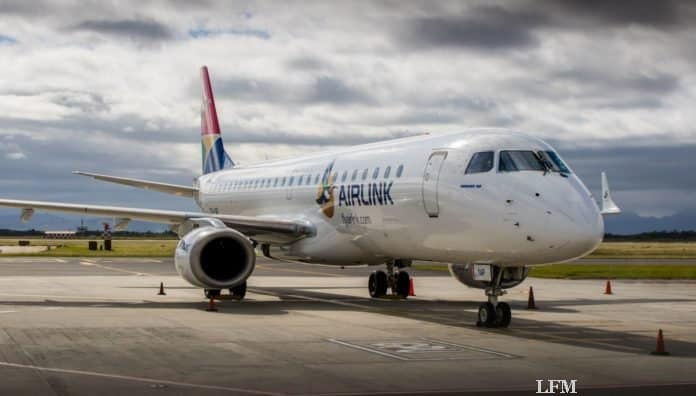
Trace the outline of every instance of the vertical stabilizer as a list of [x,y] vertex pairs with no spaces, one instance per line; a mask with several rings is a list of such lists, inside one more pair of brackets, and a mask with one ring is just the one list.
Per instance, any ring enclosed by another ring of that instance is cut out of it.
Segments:
[[225,151],[221,135],[212,88],[207,67],[203,66],[201,69],[202,89],[201,122],[202,157],[204,174],[218,171],[227,168],[233,167],[234,163]]

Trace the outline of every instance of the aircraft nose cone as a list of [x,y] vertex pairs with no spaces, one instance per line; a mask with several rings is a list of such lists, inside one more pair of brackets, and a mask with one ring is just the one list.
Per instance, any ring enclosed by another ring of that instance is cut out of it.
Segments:
[[594,207],[588,207],[587,210],[580,211],[573,216],[569,229],[569,242],[567,246],[570,254],[576,257],[583,256],[591,252],[596,249],[603,239],[604,229],[603,220],[601,214]]

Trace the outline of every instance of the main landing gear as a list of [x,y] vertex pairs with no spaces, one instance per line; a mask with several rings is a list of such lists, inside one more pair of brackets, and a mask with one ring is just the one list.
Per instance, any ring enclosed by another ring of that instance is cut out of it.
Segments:
[[[409,296],[410,280],[409,273],[402,269],[408,265],[407,262],[400,260],[386,262],[387,268],[387,272],[381,270],[375,271],[369,276],[368,285],[369,295],[374,298],[384,297],[387,293],[388,288],[392,289],[392,294],[405,299]],[[394,271],[396,265],[400,270]]]
[[[245,297],[247,289],[247,285],[246,281],[241,284],[229,289],[230,292],[230,296],[234,299],[242,300]],[[204,289],[204,294],[207,299],[215,298],[219,298],[221,294],[221,289]]]
[[502,280],[503,268],[495,268],[497,269],[495,278],[489,287],[484,290],[488,298],[488,302],[479,305],[477,326],[494,327],[500,327],[505,328],[509,326],[511,321],[511,309],[508,303],[502,302],[498,302],[498,298],[507,292],[500,287]]

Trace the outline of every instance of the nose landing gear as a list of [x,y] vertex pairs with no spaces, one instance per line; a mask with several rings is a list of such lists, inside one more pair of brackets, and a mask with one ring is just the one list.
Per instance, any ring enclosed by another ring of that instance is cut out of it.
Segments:
[[493,328],[500,327],[505,328],[509,326],[511,321],[511,309],[508,303],[502,302],[498,302],[498,297],[507,293],[501,287],[503,268],[496,268],[496,277],[490,286],[484,290],[488,298],[488,302],[481,304],[478,311],[478,320],[476,324],[479,327],[489,327]]

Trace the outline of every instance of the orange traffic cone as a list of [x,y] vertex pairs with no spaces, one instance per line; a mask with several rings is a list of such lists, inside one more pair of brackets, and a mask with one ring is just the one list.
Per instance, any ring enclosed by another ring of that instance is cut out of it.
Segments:
[[530,285],[529,289],[528,298],[528,302],[527,309],[537,309],[536,304],[535,306],[535,301],[533,289]]
[[664,342],[663,333],[662,329],[659,329],[657,338],[656,349],[655,351],[651,352],[651,354],[656,355],[669,355],[669,354],[665,349]]
[[409,287],[408,297],[409,296],[413,296],[417,295],[415,293],[414,286],[414,282],[413,278],[410,278]]
[[605,288],[605,293],[603,294],[609,295],[613,294],[612,291],[611,284],[610,280],[607,280]]
[[164,291],[163,281],[162,283],[161,281],[160,286],[160,287],[158,295],[166,295],[166,293]]
[[205,310],[208,312],[217,312],[218,310],[216,307],[214,298],[211,297],[209,300],[209,304],[207,309]]

